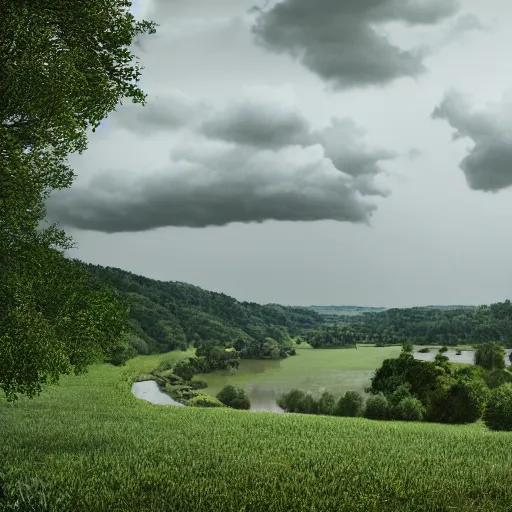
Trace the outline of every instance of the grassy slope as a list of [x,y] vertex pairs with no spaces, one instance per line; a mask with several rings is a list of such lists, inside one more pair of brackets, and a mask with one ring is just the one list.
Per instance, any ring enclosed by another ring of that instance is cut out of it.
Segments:
[[[52,388],[39,398],[10,405],[0,401],[0,462],[12,471],[8,480],[30,482],[35,476],[44,484],[48,507],[33,509],[26,506],[21,510],[126,511],[373,511],[449,511],[509,511],[512,500],[512,433],[490,433],[480,426],[459,427],[370,421],[366,420],[152,406],[133,397],[130,392],[130,379],[134,374],[148,372],[165,356],[149,356],[130,361],[125,369],[98,364],[85,376],[64,378],[60,386]],[[30,492],[33,498],[39,496],[36,488]]]

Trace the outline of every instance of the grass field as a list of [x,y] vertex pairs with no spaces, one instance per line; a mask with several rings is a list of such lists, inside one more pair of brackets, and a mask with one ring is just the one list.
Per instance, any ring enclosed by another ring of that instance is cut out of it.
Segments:
[[361,347],[357,349],[316,349],[299,347],[296,355],[283,360],[242,360],[238,371],[232,375],[226,372],[199,375],[198,378],[206,381],[210,386],[204,391],[214,396],[226,383],[245,389],[248,393],[252,404],[258,409],[271,410],[270,404],[282,393],[297,388],[310,391],[316,396],[327,390],[338,396],[349,390],[364,392],[364,388],[368,386],[375,369],[380,366],[384,359],[398,356],[402,347]]
[[87,376],[62,378],[61,385],[48,389],[40,398],[8,404],[0,400],[0,468],[7,470],[6,485],[9,496],[18,495],[19,507],[14,509],[1,500],[0,510],[77,511],[311,511],[510,511],[512,500],[512,433],[491,433],[479,425],[465,427],[391,422],[373,422],[369,420],[235,411],[154,406],[132,397],[130,387],[133,376],[151,370],[165,356],[138,357],[122,369],[104,365],[93,366]]

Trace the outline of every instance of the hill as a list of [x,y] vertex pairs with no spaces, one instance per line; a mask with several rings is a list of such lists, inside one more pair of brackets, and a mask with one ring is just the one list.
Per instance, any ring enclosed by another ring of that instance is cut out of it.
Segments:
[[307,308],[282,306],[274,304],[263,305],[247,302],[241,302],[225,294],[208,291],[196,286],[180,282],[161,282],[117,268],[82,263],[74,260],[87,267],[94,279],[115,289],[130,308],[130,321],[132,333],[128,340],[138,354],[158,353],[178,349],[184,349],[205,340],[227,347],[236,346],[243,357],[259,357],[271,352],[270,347],[277,347],[282,350],[291,348],[291,338],[304,333],[324,322],[319,314]]
[[353,418],[344,418],[151,405],[135,398],[130,391],[131,381],[137,375],[155,368],[166,354],[133,358],[124,368],[98,364],[82,377],[68,376],[37,399],[7,405],[0,396],[2,427],[0,431],[0,451],[5,477],[0,471],[0,485],[5,497],[0,500],[0,510],[94,511],[147,512],[170,510],[177,512],[222,510],[254,512],[317,511],[385,512],[454,511],[509,512],[512,499],[510,452],[512,433],[492,433],[480,425],[458,426],[405,422],[384,422]]

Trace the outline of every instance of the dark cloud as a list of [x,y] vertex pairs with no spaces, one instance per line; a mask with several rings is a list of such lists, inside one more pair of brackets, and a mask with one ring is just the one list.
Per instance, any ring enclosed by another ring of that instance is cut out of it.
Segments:
[[235,222],[262,222],[266,220],[293,221],[312,221],[326,219],[354,222],[367,222],[375,207],[361,200],[349,179],[334,168],[323,156],[320,148],[285,148],[279,152],[257,151],[240,148],[228,149],[212,148],[203,152],[193,145],[175,153],[169,166],[150,176],[129,180],[123,175],[105,173],[95,178],[86,189],[74,188],[54,195],[48,203],[48,214],[51,219],[79,228],[110,233],[143,231],[166,226],[202,227],[215,225],[220,226]]
[[459,4],[457,0],[362,0],[354,1],[326,0],[283,0],[267,10],[260,10],[253,27],[256,41],[269,50],[278,53],[288,53],[306,67],[337,88],[343,89],[369,85],[382,85],[404,76],[417,76],[426,70],[423,64],[425,51],[420,49],[405,51],[394,45],[378,31],[378,26],[388,22],[399,21],[412,25],[422,25],[435,24],[457,12]]
[[243,100],[232,105],[225,110],[216,112],[211,119],[205,121],[201,128],[202,132],[210,138],[216,139],[263,148],[280,148],[288,145],[301,144],[307,139],[310,129],[308,121],[298,112],[291,108],[283,108],[264,101],[251,101]]
[[202,132],[211,138],[264,149],[275,149],[291,145],[299,145],[305,147],[317,144],[322,146],[325,157],[331,160],[335,168],[355,178],[365,176],[364,180],[359,180],[361,184],[360,192],[366,194],[377,190],[374,186],[370,186],[371,179],[383,171],[379,162],[397,157],[395,152],[379,149],[367,148],[363,141],[365,133],[352,119],[333,118],[329,126],[321,130],[313,131],[308,122],[299,111],[291,106],[283,106],[277,102],[245,100],[232,104],[228,109],[218,111],[200,127]]
[[460,163],[460,168],[464,171],[468,184],[474,190],[495,191],[512,186],[512,125],[511,120],[512,106],[510,100],[504,100],[502,104],[486,111],[476,112],[472,110],[470,103],[460,95],[453,91],[446,94],[440,105],[436,107],[432,115],[433,119],[445,119],[455,131],[454,139],[469,139],[473,144],[467,155]]
[[[363,200],[366,195],[387,195],[375,184],[375,177],[382,172],[381,162],[395,157],[395,153],[366,147],[363,141],[365,133],[350,119],[335,119],[324,129],[312,130],[309,123],[294,106],[277,100],[267,101],[248,97],[216,111],[197,125],[198,129],[185,134],[188,139],[182,139],[171,147],[169,161],[154,172],[148,172],[147,167],[130,172],[119,169],[107,170],[98,175],[85,187],[76,182],[72,189],[55,193],[48,202],[49,219],[79,228],[106,232],[141,231],[166,226],[201,227],[239,222],[334,220],[352,222],[368,222],[375,206]],[[157,130],[167,127],[165,109],[159,110],[156,104],[154,109],[145,119],[136,130]]]

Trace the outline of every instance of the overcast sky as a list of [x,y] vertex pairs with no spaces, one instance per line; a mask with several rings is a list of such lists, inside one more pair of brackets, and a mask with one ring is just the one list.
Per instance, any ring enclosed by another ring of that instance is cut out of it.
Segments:
[[318,0],[245,1],[239,0],[141,0],[135,5],[136,15],[159,23],[157,34],[144,37],[133,47],[145,66],[141,86],[149,94],[146,107],[124,103],[89,137],[89,150],[70,159],[78,177],[71,189],[54,194],[48,204],[49,219],[59,221],[79,245],[71,254],[87,262],[116,267],[157,279],[187,282],[245,300],[296,305],[342,304],[396,307],[433,304],[479,304],[505,300],[512,290],[512,60],[509,55],[512,3],[504,0],[362,0],[356,1]]

